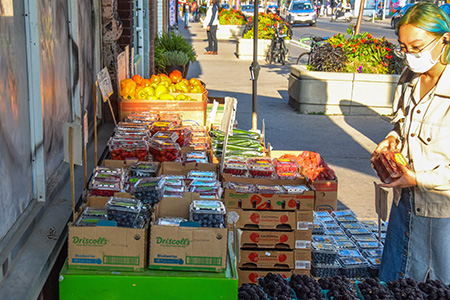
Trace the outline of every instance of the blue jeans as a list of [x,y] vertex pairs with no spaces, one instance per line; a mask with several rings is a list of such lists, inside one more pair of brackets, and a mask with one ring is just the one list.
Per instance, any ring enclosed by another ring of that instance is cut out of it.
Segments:
[[185,26],[189,26],[189,13],[185,13],[184,15],[185,19]]
[[428,278],[435,280],[438,279],[449,285],[450,281],[450,237],[449,233],[450,227],[450,218],[433,218],[416,216],[414,212],[414,194],[413,189],[403,189],[401,198],[398,207],[393,203],[390,215],[387,233],[379,275],[380,280],[385,281],[392,281],[402,277],[411,278],[419,282],[425,281]]

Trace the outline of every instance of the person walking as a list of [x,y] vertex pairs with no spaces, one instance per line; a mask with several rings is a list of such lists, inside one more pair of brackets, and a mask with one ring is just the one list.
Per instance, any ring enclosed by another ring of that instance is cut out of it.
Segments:
[[198,6],[196,1],[194,0],[191,5],[191,11],[193,18],[194,22],[198,22],[197,18],[198,12]]
[[207,10],[206,16],[203,25],[207,32],[208,45],[207,52],[204,54],[208,54],[217,55],[218,54],[217,35],[216,37],[217,29],[219,24],[218,15],[218,4],[220,0],[210,0],[210,4]]
[[185,22],[185,28],[187,29],[189,25],[189,21],[190,7],[188,0],[186,0],[186,2],[183,7]]
[[411,278],[419,282],[438,279],[446,284],[450,283],[450,111],[450,53],[449,49],[450,33],[450,17],[437,5],[427,2],[421,2],[410,8],[400,20],[396,29],[399,45],[395,51],[396,55],[403,59],[407,67],[400,77],[394,97],[394,128],[377,147],[374,154],[389,150],[399,150],[409,163],[408,167],[398,164],[404,175],[393,182],[380,186],[394,189],[394,197],[389,219],[385,244],[379,274],[380,280],[391,281],[401,278]]

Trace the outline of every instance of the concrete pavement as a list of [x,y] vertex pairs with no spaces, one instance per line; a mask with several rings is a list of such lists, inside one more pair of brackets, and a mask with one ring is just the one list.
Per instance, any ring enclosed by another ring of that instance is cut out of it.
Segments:
[[[370,164],[370,157],[373,150],[390,130],[391,126],[389,117],[381,116],[305,115],[296,113],[288,104],[288,88],[289,64],[284,66],[277,64],[268,65],[261,61],[261,70],[259,78],[257,92],[258,98],[257,109],[259,130],[264,120],[266,131],[266,142],[270,143],[275,150],[308,150],[318,152],[335,171],[339,180],[338,189],[338,209],[349,208],[356,212],[361,220],[377,219],[374,206],[374,189],[373,182],[378,180]],[[207,45],[206,34],[200,23],[190,23],[189,29],[184,29],[184,24],[180,21],[180,33],[192,43],[198,54],[197,62],[193,63],[189,69],[188,78],[196,77],[205,82],[210,96],[222,97],[230,96],[238,99],[237,117],[239,128],[250,129],[252,125],[252,86],[249,69],[251,61],[241,61],[235,56],[236,46],[235,41],[219,41],[218,55],[207,55],[203,54]]]

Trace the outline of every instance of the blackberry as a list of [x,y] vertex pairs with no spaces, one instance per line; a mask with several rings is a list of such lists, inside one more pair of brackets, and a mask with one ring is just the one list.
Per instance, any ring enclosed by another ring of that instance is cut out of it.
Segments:
[[252,283],[250,284],[244,283],[238,290],[238,300],[266,300],[268,299],[266,295],[260,286],[257,285]]
[[450,288],[441,281],[439,280],[434,280],[428,279],[424,282],[422,282],[418,284],[419,289],[423,292],[427,294],[427,300],[441,299],[444,300],[450,300]]
[[295,274],[291,276],[289,284],[294,291],[298,299],[305,299],[316,300],[325,299],[321,291],[320,286],[315,279],[310,277],[306,275],[299,275]]
[[318,282],[323,290],[328,290],[327,296],[329,300],[330,299],[339,300],[356,300],[358,299],[354,293],[351,288],[350,281],[347,277],[343,276],[336,276],[330,277],[320,278]]
[[386,282],[389,289],[394,295],[395,299],[400,300],[405,300],[409,299],[418,300],[425,300],[427,297],[425,293],[421,291],[416,281],[410,278],[400,278],[391,282]]
[[365,280],[358,284],[358,287],[365,300],[387,299],[394,299],[394,298],[389,290],[386,286],[382,285],[378,278],[369,278]]
[[294,293],[288,283],[280,274],[274,273],[269,272],[265,277],[259,279],[259,283],[260,285],[268,296],[269,299],[274,300],[286,300],[295,299]]

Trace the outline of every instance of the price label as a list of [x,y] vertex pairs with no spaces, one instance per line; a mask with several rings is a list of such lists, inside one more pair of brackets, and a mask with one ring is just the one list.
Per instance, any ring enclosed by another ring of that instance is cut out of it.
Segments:
[[113,90],[110,76],[108,71],[106,67],[100,71],[97,75],[97,81],[104,101],[106,102],[113,93]]

